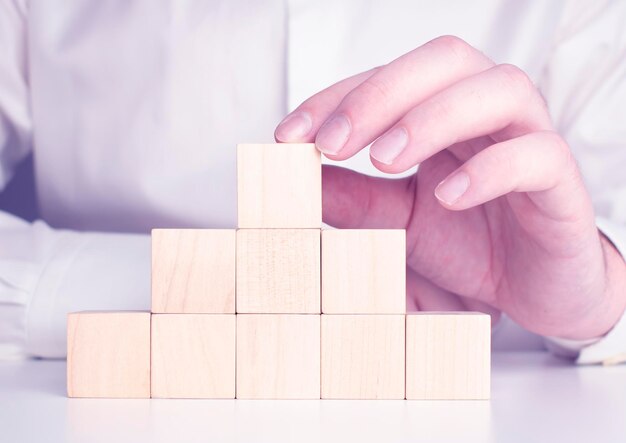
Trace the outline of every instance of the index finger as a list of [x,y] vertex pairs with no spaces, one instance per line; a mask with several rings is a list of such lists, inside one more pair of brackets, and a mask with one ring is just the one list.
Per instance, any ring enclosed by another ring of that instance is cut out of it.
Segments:
[[292,112],[285,117],[279,124],[275,130],[274,137],[277,142],[294,143],[312,143],[315,139],[317,133],[324,120],[321,116],[331,114],[344,97],[352,90],[376,72],[379,68],[372,69],[352,76],[338,82],[312,96],[300,105]]
[[[332,159],[341,160],[351,157],[376,139],[413,107],[436,93],[465,78],[486,70],[494,66],[494,62],[458,37],[444,36],[431,41],[404,55],[378,70],[345,95],[335,109],[310,106],[311,120],[316,124],[324,122],[315,138],[317,148]],[[322,95],[335,93],[330,89],[319,94]]]

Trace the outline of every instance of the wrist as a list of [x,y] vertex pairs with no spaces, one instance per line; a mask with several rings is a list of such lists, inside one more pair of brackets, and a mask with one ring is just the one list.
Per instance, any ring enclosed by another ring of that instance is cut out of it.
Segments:
[[626,307],[626,263],[623,257],[611,241],[598,231],[601,253],[600,257],[603,261],[601,268],[604,274],[598,276],[598,283],[595,289],[585,297],[588,301],[578,307],[576,314],[570,313],[569,320],[561,323],[560,331],[553,330],[549,333],[541,333],[545,335],[559,339],[578,341],[584,341],[602,338],[613,328],[624,314]]
[[626,307],[626,262],[621,254],[610,240],[603,234],[599,232],[601,246],[604,260],[605,281],[603,293],[599,297],[599,301],[591,311],[589,316],[590,322],[587,328],[589,332],[581,339],[588,339],[602,337],[612,329],[624,314]]

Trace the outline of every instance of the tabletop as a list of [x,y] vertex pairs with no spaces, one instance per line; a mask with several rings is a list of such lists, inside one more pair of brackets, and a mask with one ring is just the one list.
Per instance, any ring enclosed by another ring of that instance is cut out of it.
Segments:
[[32,360],[0,363],[0,441],[13,442],[41,441],[98,442],[158,442],[162,441],[201,442],[360,441],[377,441],[550,442],[622,442],[626,441],[626,366],[578,366],[543,352],[494,353],[492,361],[492,399],[488,401],[422,401],[280,400],[163,400],[67,399],[65,391],[65,361]]

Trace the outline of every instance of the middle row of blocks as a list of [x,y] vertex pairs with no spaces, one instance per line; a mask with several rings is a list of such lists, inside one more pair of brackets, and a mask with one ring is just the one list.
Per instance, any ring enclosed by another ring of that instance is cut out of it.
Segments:
[[405,276],[406,243],[404,230],[235,229],[154,229],[152,233],[152,313],[205,313],[222,314],[243,313],[300,314],[404,314],[406,305]]

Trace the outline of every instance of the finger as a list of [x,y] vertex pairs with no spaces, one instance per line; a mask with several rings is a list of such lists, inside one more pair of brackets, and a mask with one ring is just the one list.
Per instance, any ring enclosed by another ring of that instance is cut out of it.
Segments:
[[374,140],[413,107],[427,98],[464,78],[483,71],[493,66],[493,62],[480,52],[456,37],[445,36],[434,40],[402,56],[380,69],[350,92],[346,96],[330,115],[324,110],[314,110],[312,117],[314,121],[325,120],[315,139],[317,147],[329,157],[338,160],[349,158]]
[[537,196],[539,202],[543,202],[544,209],[554,217],[566,219],[580,212],[580,208],[572,206],[585,199],[572,199],[571,195],[580,195],[577,187],[581,185],[577,168],[566,143],[556,132],[544,131],[529,134],[493,145],[477,153],[440,183],[435,190],[435,195],[443,206],[452,210],[468,209],[512,192],[537,192],[547,191],[541,196]]
[[474,139],[489,134],[498,141],[519,136],[530,132],[553,129],[545,103],[529,78],[523,71],[513,65],[498,65],[488,70],[463,80],[440,92],[412,109],[385,134],[372,145],[370,155],[375,166],[386,172],[401,172],[412,167],[444,149],[457,143]]
[[406,228],[411,215],[415,188],[410,177],[399,179],[388,179],[367,176],[348,169],[324,164],[322,171],[323,205],[323,218],[325,223],[338,228]]
[[283,119],[279,124],[275,130],[274,137],[277,142],[308,143],[313,142],[316,134],[319,128],[325,119],[338,105],[348,92],[352,90],[373,74],[380,68],[375,68],[345,79],[325,89],[309,98]]

